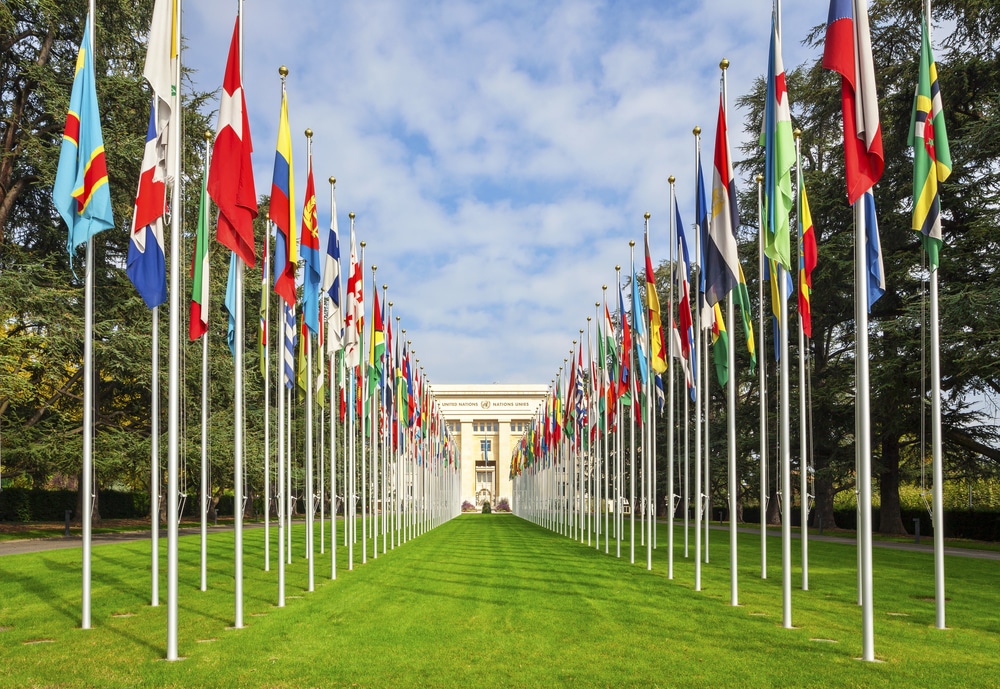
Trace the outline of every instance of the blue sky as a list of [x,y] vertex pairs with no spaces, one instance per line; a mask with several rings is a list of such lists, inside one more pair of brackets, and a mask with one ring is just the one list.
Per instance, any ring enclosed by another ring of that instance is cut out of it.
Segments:
[[[266,2],[246,0],[244,81],[253,140],[257,191],[269,193],[280,103],[279,65],[290,68],[287,84],[299,213],[306,174],[305,128],[314,129],[313,154],[321,229],[330,225],[328,176],[335,175],[342,253],[348,255],[348,212],[356,212],[357,239],[366,241],[366,307],[371,308],[370,265],[378,264],[378,282],[389,284],[389,299],[431,383],[545,383],[552,379],[608,283],[611,301],[617,263],[628,271],[630,238],[641,248],[644,211],[652,213],[650,241],[654,264],[666,257],[668,248],[669,175],[675,175],[682,217],[693,219],[694,125],[703,127],[703,164],[710,170],[720,87],[718,61],[727,57],[731,137],[743,136],[743,114],[732,104],[767,67],[771,0],[709,0],[689,2],[496,2],[372,0]],[[221,85],[237,2],[184,3],[185,63],[202,89]],[[789,70],[813,56],[799,44],[809,29],[826,21],[827,3],[783,3],[783,61]]]

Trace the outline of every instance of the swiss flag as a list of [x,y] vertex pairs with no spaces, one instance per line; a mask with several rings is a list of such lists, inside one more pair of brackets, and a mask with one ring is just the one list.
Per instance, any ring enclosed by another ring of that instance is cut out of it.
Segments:
[[249,266],[255,266],[253,222],[258,213],[251,159],[252,145],[242,82],[239,52],[240,20],[238,16],[230,48],[220,104],[217,132],[208,178],[208,193],[220,209],[216,239],[234,252]]

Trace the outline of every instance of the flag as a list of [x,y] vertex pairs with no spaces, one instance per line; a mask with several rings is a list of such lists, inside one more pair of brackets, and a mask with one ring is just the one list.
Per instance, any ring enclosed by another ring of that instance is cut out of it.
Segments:
[[880,179],[884,168],[884,158],[867,10],[867,0],[831,0],[824,47],[823,67],[838,72],[842,78],[841,100],[844,129],[845,168],[849,203],[852,205]]
[[333,190],[331,190],[331,200],[332,206],[330,227],[326,247],[322,288],[330,298],[330,307],[327,313],[327,351],[331,354],[341,349],[343,345],[344,314],[341,306],[342,302],[340,272],[340,257],[339,234],[337,219],[336,199]]
[[368,366],[369,373],[368,390],[370,396],[379,383],[384,371],[383,359],[386,345],[384,327],[378,292],[376,288],[374,292],[371,336]]
[[724,387],[728,381],[729,370],[728,363],[728,353],[729,341],[728,334],[720,305],[717,302],[714,306],[714,316],[712,328],[712,335],[713,357],[715,362],[717,374],[720,386]]
[[622,339],[619,359],[620,363],[620,374],[618,378],[618,399],[626,398],[626,403],[631,403],[631,358],[632,342],[631,331],[624,305],[622,293],[619,288],[619,311],[622,323]]
[[922,24],[922,37],[918,83],[915,96],[908,143],[914,150],[914,168],[912,229],[919,232],[932,269],[936,269],[939,263],[939,253],[942,241],[939,192],[937,187],[949,177],[952,167],[936,67],[931,50],[926,20]]
[[192,283],[192,292],[189,319],[189,337],[192,342],[207,333],[209,308],[209,230],[208,226],[209,198],[207,193],[208,161],[206,156],[202,182],[198,221],[191,271]]
[[662,324],[658,294],[656,288],[655,275],[652,266],[649,247],[648,232],[645,236],[646,292],[649,316],[650,347],[652,367],[655,372],[661,373],[667,370],[667,356]]
[[618,362],[616,342],[616,332],[606,302],[603,336],[599,343],[600,352],[599,356],[605,367],[604,384],[607,391],[608,401],[607,413],[610,414],[617,398],[618,391],[617,386],[617,380]]
[[357,255],[353,222],[351,228],[350,261],[347,286],[344,341],[345,355],[345,364],[348,368],[352,368],[360,364],[360,337],[363,326],[363,280]]
[[755,341],[751,315],[750,300],[746,279],[740,264],[738,282],[734,294],[736,299],[736,303],[740,306],[740,310],[747,347],[750,358],[750,373],[754,371],[756,363]]
[[633,265],[631,287],[632,285],[632,323],[635,333],[636,358],[638,363],[639,378],[638,383],[644,386],[648,378],[648,365],[646,359],[646,335],[643,323],[645,319],[645,314],[639,315],[639,310],[642,304],[639,296],[637,278]]
[[[711,221],[711,210],[707,202],[701,158],[700,145],[697,152],[696,168],[697,167],[696,215],[695,219],[697,236],[696,247],[700,254],[695,257],[699,266],[699,283],[696,295],[698,302],[695,308],[700,309],[699,314],[704,308],[704,296],[706,289],[705,250],[708,240],[708,232]],[[688,265],[689,272],[692,266],[689,260]]]
[[295,326],[296,320],[294,304],[283,304],[284,311],[282,360],[283,364],[283,382],[287,390],[292,390],[294,382],[294,349],[296,342]]
[[[782,333],[782,328],[780,302],[781,296],[778,277],[779,267],[774,259],[766,258],[765,263],[765,275],[764,279],[769,281],[771,292],[771,302],[774,344],[774,355],[776,361],[780,360],[780,349],[779,344]],[[786,299],[791,296],[793,289],[793,283],[791,275],[786,270],[785,275],[785,295]]]
[[269,232],[265,230],[262,254],[262,276],[260,292],[258,344],[260,367],[262,377],[266,377],[268,336],[269,331],[268,314],[269,283],[268,278],[269,262],[269,245],[270,241]]
[[251,160],[252,144],[242,82],[239,43],[241,19],[237,17],[228,57],[219,110],[218,124],[208,182],[208,193],[219,208],[217,239],[233,251],[249,266],[255,266],[253,221],[257,216],[257,202]]
[[675,265],[675,282],[678,292],[678,315],[679,329],[677,341],[679,354],[682,360],[686,381],[692,401],[696,399],[697,359],[697,352],[694,342],[693,324],[689,291],[690,257],[682,220],[678,208],[675,203],[675,224],[677,228],[678,246],[677,259]]
[[75,248],[87,242],[100,231],[114,227],[105,155],[97,100],[94,67],[91,52],[89,15],[76,63],[74,79],[52,195],[54,205],[68,227],[67,249],[71,261]]
[[720,104],[716,136],[711,214],[707,240],[704,244],[704,268],[706,275],[706,300],[711,307],[717,304],[735,287],[739,267],[738,252],[736,242],[736,231],[739,226],[734,175],[729,148],[724,105],[720,95]]
[[787,269],[791,267],[789,215],[793,204],[791,185],[791,170],[795,162],[795,150],[785,74],[781,54],[781,47],[776,15],[772,12],[772,28],[767,83],[767,92],[762,143],[765,147],[765,218],[764,251],[767,256],[779,262]]
[[872,305],[886,292],[885,274],[879,236],[878,225],[874,196],[871,192],[866,192],[863,197],[866,233],[866,254],[868,282],[867,288],[868,300],[868,310],[870,313]]
[[312,158],[310,153],[308,164],[307,186],[301,228],[300,250],[305,263],[304,272],[302,307],[304,320],[308,329],[314,334],[318,333],[320,328],[319,307],[319,296],[322,280],[322,270],[320,260],[318,223],[312,165]]
[[230,264],[227,279],[226,293],[223,306],[228,315],[227,338],[227,343],[232,354],[235,358],[236,352],[236,347],[235,343],[236,335],[236,320],[237,292],[236,286],[237,256],[236,252],[231,252]]
[[165,211],[165,175],[166,161],[159,156],[166,151],[157,145],[156,116],[156,97],[154,96],[151,107],[138,187],[136,197],[125,272],[148,307],[155,308],[166,301],[167,291],[163,231],[163,218]]
[[303,314],[300,312],[297,316],[297,331],[299,335],[297,342],[296,388],[298,393],[297,397],[300,402],[304,401],[310,376],[307,364],[307,355],[309,344],[309,335]]
[[179,136],[173,136],[172,117],[173,101],[178,92],[176,62],[179,58],[179,21],[177,0],[155,0],[147,44],[147,50],[143,73],[153,92],[153,107],[155,114],[155,126],[158,156],[162,162],[164,179],[171,180],[175,174],[172,150],[179,142]]
[[274,291],[288,304],[294,304],[296,300],[295,274],[297,265],[296,246],[294,231],[295,226],[294,197],[294,182],[291,139],[288,118],[287,97],[283,87],[278,130],[278,135],[272,181],[269,216],[277,228],[275,244]]
[[799,271],[798,308],[804,335],[812,337],[811,299],[812,293],[812,271],[816,268],[818,252],[814,228],[809,208],[804,179],[799,183],[800,205],[800,219]]

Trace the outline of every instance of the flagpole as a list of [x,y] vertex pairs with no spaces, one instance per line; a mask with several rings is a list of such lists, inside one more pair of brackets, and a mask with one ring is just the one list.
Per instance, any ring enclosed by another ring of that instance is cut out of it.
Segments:
[[[809,514],[807,433],[806,374],[806,345],[803,320],[800,312],[798,334],[799,384],[800,472],[800,505],[802,580],[802,591],[808,590],[808,518]],[[802,225],[801,195],[802,191],[801,150],[801,130],[796,128],[793,134],[796,145],[796,186],[798,190],[796,212],[800,228],[799,252],[803,251],[802,234],[805,229]],[[799,284],[800,291],[804,288]]]
[[[361,413],[362,417],[361,460],[360,474],[361,478],[362,552],[362,564],[367,564],[367,449],[365,439],[365,404],[367,400],[366,367],[363,363],[359,365],[359,391],[362,401]],[[366,242],[361,240],[360,245],[361,249],[359,265],[363,271]],[[359,357],[364,358],[364,347],[363,328],[362,326],[360,344]],[[363,275],[359,279],[364,282]]]
[[758,291],[759,317],[758,329],[761,334],[760,354],[758,372],[759,400],[760,417],[759,422],[760,448],[760,500],[761,578],[767,580],[767,512],[769,496],[768,462],[767,393],[766,362],[766,340],[764,326],[764,260],[763,246],[764,228],[761,210],[763,206],[763,175],[757,175],[758,206],[758,266],[759,270]]
[[[610,424],[609,423],[613,410],[608,406],[602,415],[601,422],[603,428],[602,461],[604,473],[602,512],[604,516],[604,527],[605,555],[610,553],[610,513],[608,507],[608,501],[610,493],[610,481],[611,469],[610,464],[609,441]],[[605,311],[605,316],[607,319],[607,299],[606,294],[607,286],[605,283],[602,287],[602,300]],[[606,372],[608,365],[607,359],[610,352],[605,351],[605,360],[602,362]],[[605,332],[604,336],[605,350],[609,333]],[[604,379],[610,381],[610,377],[605,373]]]
[[[307,322],[302,335],[305,339],[304,345],[306,352],[306,407],[305,430],[306,458],[305,456],[306,529],[307,559],[308,578],[307,591],[311,592],[315,590],[315,554],[314,539],[315,522],[314,518],[315,506],[313,466],[314,459],[313,394],[312,369],[313,371],[312,338],[310,326]],[[312,190],[312,130],[308,128],[304,131],[307,141],[307,155],[309,174],[308,192]],[[309,289],[308,280],[303,280],[303,303],[306,299],[305,290]],[[306,228],[307,219],[303,216],[303,227]],[[305,308],[303,308],[303,323],[306,318]]]
[[[932,492],[932,527],[934,535],[935,624],[938,629],[946,629],[946,607],[944,569],[943,473],[942,423],[941,410],[940,326],[938,292],[938,269],[933,263],[930,267],[929,285],[930,297],[931,404],[932,466],[933,485]],[[924,7],[928,46],[931,40],[931,0],[925,0]],[[933,105],[929,114],[934,116]],[[939,174],[934,169],[933,174]]]
[[285,437],[286,433],[285,412],[286,390],[285,382],[286,378],[285,368],[286,308],[282,306],[278,330],[282,347],[278,365],[276,388],[277,393],[278,451],[277,463],[278,467],[276,499],[277,506],[278,536],[278,608],[285,607],[286,530],[286,513],[288,508],[286,488],[286,448]]
[[270,300],[268,292],[269,274],[268,276],[270,229],[273,223],[267,223],[263,239],[264,243],[262,267],[262,297],[265,309],[261,335],[263,342],[264,395],[264,549],[265,571],[270,571],[270,522],[269,518],[270,504],[270,413],[269,338],[270,321],[269,314]]
[[[633,355],[634,345],[627,352],[623,354],[629,358],[630,364],[629,368],[630,416],[629,471],[629,494],[630,512],[629,516],[630,526],[630,563],[635,563],[635,512],[636,508],[635,501],[635,412],[635,396],[639,393],[635,381],[635,359]],[[634,265],[634,240],[629,240],[631,273],[635,276]],[[633,304],[633,315],[636,309]],[[634,322],[631,329],[635,330]],[[623,313],[623,318],[627,317]]]
[[871,537],[872,528],[871,499],[871,456],[869,366],[866,254],[866,221],[864,207],[864,197],[854,204],[856,230],[855,235],[855,264],[856,360],[857,364],[856,399],[858,427],[856,433],[858,447],[859,469],[858,477],[860,517],[858,539],[861,567],[860,571],[863,639],[863,660],[874,661]]
[[[701,218],[697,218],[698,230],[696,234],[696,245],[695,252],[698,262],[699,285],[696,289],[698,307],[696,311],[696,329],[698,357],[697,368],[705,367],[705,375],[700,370],[696,376],[696,400],[694,406],[695,417],[694,422],[695,433],[694,462],[694,487],[695,523],[694,527],[695,541],[695,591],[701,591],[701,513],[702,506],[701,493],[701,482],[702,478],[701,467],[701,400],[704,395],[702,385],[706,385],[707,365],[702,347],[704,336],[701,323],[702,311],[701,305],[703,297],[700,292],[701,275],[704,269],[701,259],[702,255],[701,246],[704,228],[700,227]],[[696,160],[700,159],[700,138],[701,128],[696,126],[693,131],[695,138]]]
[[[669,381],[667,438],[668,450],[667,487],[668,557],[668,579],[673,579],[674,557],[674,478],[675,386],[674,374],[675,370],[674,334],[676,323],[674,316],[674,288],[677,258],[676,253],[677,233],[683,230],[675,225],[676,212],[672,212],[669,219],[668,241],[669,245],[668,254],[671,273],[671,278],[668,285],[668,314],[671,331],[668,341]],[[675,178],[672,174],[668,179],[671,211],[676,211],[676,201]]]
[[[207,591],[207,515],[210,489],[209,470],[210,462],[208,448],[208,409],[209,405],[208,376],[209,367],[208,363],[209,341],[207,330],[202,336],[202,381],[201,438],[201,466],[200,470],[201,480],[200,510],[201,514],[200,535],[200,591]],[[210,143],[213,137],[212,131],[207,129],[204,133],[205,145],[205,174],[208,174],[211,151]],[[209,204],[207,200],[201,211],[203,215],[202,221],[207,232],[209,225]],[[158,498],[156,499],[157,507],[156,518],[158,521]],[[204,274],[203,279],[208,280],[208,276]]]
[[160,480],[159,463],[160,406],[159,365],[159,305],[151,310],[151,441],[150,484],[151,531],[150,535],[151,553],[151,607],[159,607],[159,501],[160,495],[159,484]]
[[[646,351],[647,365],[647,378],[645,382],[645,403],[647,415],[646,422],[642,428],[642,449],[644,468],[646,512],[645,517],[646,530],[647,570],[652,570],[652,531],[654,524],[652,514],[654,506],[652,501],[654,478],[652,474],[652,439],[651,430],[653,422],[653,407],[651,403],[652,391],[652,380],[654,373],[652,366],[653,326],[649,312],[650,297],[647,293],[647,311],[645,315],[647,322],[647,347]],[[644,217],[644,230],[646,249],[648,254],[648,240],[650,212],[645,212]],[[651,288],[655,290],[655,276]]]
[[[329,354],[329,383],[330,415],[330,454],[329,459],[330,467],[331,515],[331,580],[336,580],[337,560],[336,556],[337,542],[336,517],[336,425],[339,414],[339,385],[337,365],[337,348]],[[328,180],[330,187],[331,209],[332,218],[331,227],[335,226],[336,218],[335,186],[336,178],[331,175]],[[339,290],[340,282],[339,278],[340,268],[338,255],[337,271],[338,279],[335,285],[338,289],[337,296],[338,305],[344,303]],[[333,334],[328,326],[327,343],[333,343]],[[335,239],[339,243],[339,237],[330,236],[329,240]]]
[[[181,256],[181,200],[180,187],[181,165],[181,147],[175,144],[171,149],[174,176],[171,194],[171,247],[168,340],[168,405],[167,508],[168,548],[167,563],[168,569],[167,660],[178,660],[177,642],[178,612],[178,470],[180,419],[180,386],[179,373],[180,331],[180,260],[173,260]],[[178,39],[178,58],[174,67],[176,91],[173,95],[173,112],[180,113],[181,65],[180,55],[181,47]],[[181,0],[177,0],[176,7],[177,25],[175,29],[180,35]],[[88,259],[88,273],[91,264]]]

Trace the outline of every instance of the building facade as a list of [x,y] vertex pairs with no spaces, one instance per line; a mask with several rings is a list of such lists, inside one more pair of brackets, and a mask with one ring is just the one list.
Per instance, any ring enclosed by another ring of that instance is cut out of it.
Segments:
[[479,507],[486,501],[495,506],[501,498],[511,502],[511,487],[510,472],[512,451],[544,402],[548,385],[453,385],[431,384],[430,389],[436,400],[437,407],[461,453],[461,498]]

